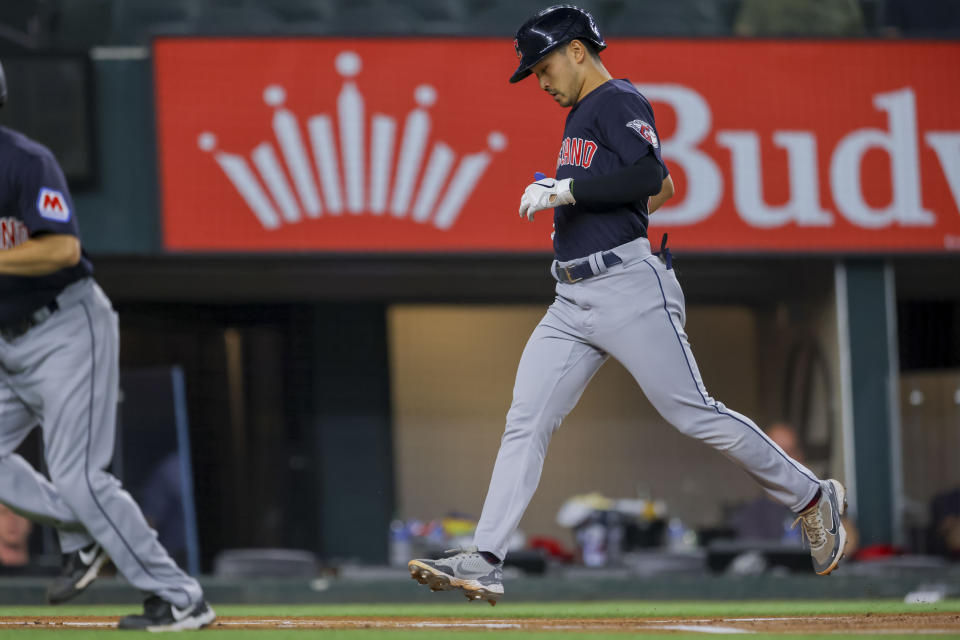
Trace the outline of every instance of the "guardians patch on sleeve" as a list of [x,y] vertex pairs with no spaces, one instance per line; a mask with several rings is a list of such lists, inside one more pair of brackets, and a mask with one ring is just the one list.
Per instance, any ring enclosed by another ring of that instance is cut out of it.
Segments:
[[659,147],[659,141],[654,127],[643,120],[637,119],[627,123],[626,126],[632,129],[651,144],[655,149]]

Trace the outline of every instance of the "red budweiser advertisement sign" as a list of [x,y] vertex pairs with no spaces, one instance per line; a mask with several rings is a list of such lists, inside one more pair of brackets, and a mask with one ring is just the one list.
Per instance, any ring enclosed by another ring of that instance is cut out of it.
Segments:
[[[158,39],[154,51],[165,249],[192,251],[550,251],[551,220],[547,211],[531,224],[517,214],[520,195],[537,170],[551,175],[557,163],[565,114],[531,79],[514,86],[506,82],[517,61],[510,41],[487,39]],[[614,76],[630,78],[654,105],[664,157],[677,184],[677,196],[651,217],[651,236],[669,230],[673,244],[684,251],[938,251],[960,250],[960,44],[920,42],[829,42],[614,40],[602,57]]]

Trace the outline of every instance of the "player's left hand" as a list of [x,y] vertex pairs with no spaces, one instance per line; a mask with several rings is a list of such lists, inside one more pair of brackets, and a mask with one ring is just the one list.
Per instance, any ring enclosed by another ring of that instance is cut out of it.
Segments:
[[532,222],[535,212],[541,210],[567,204],[574,204],[575,200],[570,187],[572,179],[568,178],[559,181],[552,178],[544,178],[527,186],[521,199],[519,214],[521,218],[525,217]]

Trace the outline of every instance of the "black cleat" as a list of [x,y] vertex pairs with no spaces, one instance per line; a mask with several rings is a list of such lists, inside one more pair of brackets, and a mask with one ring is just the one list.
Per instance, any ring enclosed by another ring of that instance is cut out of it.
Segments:
[[69,554],[64,554],[63,567],[61,573],[49,586],[46,594],[48,603],[53,605],[60,604],[78,595],[90,585],[97,577],[103,565],[108,561],[109,557],[100,545],[95,542],[84,548]]
[[194,630],[200,629],[212,623],[216,617],[214,610],[205,602],[201,602],[195,606],[184,609],[180,609],[156,595],[152,595],[144,603],[144,612],[140,614],[124,616],[118,623],[118,629],[135,630],[142,630],[154,632],[169,631]]

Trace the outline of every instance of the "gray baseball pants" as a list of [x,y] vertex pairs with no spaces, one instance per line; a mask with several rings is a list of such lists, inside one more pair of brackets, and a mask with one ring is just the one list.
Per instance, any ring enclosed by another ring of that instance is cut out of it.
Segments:
[[[573,409],[591,378],[610,355],[623,364],[662,417],[686,435],[712,446],[752,476],[771,498],[797,512],[810,502],[819,490],[819,479],[809,470],[788,456],[749,419],[708,396],[684,331],[686,302],[673,270],[651,252],[648,240],[641,238],[612,249],[624,262],[607,268],[598,253],[588,257],[594,277],[575,283],[557,282],[555,300],[529,338],[520,361],[506,427],[475,536],[477,548],[505,558],[508,537],[515,531],[538,485],[549,441],[567,414]],[[559,267],[570,266],[580,261],[560,262]]]
[[[70,553],[96,540],[105,549],[120,572],[135,588],[156,594],[183,609],[204,599],[199,584],[179,568],[158,541],[156,532],[149,526],[137,504],[106,469],[113,456],[118,390],[118,319],[108,298],[94,281],[88,278],[69,285],[57,298],[60,309],[35,328],[9,342],[0,337],[0,501],[30,519],[58,527],[63,552]],[[50,482],[14,451],[37,423],[42,426]]]

